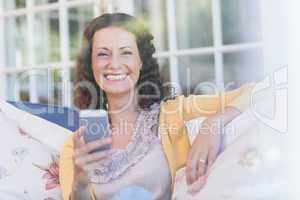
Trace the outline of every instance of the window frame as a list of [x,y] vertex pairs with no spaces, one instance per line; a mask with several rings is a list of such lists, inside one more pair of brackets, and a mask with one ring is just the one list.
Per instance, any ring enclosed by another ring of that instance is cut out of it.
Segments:
[[[23,71],[27,71],[33,69],[53,69],[61,65],[63,86],[62,105],[69,107],[72,105],[72,95],[70,81],[70,71],[75,65],[75,61],[70,59],[70,54],[68,22],[68,9],[78,7],[84,5],[93,5],[94,16],[98,16],[101,12],[105,11],[101,6],[105,5],[107,12],[113,12],[116,7],[118,11],[122,11],[130,14],[134,14],[134,0],[129,0],[125,3],[121,3],[117,0],[113,1],[97,0],[60,0],[54,3],[47,3],[40,5],[33,5],[34,0],[26,0],[26,7],[7,11],[3,11],[3,0],[0,0],[0,88],[0,99],[7,99],[6,94],[6,78],[8,74],[16,74]],[[252,49],[258,49],[262,48],[262,41],[224,45],[222,39],[222,31],[221,0],[212,0],[212,16],[213,38],[213,46],[196,48],[182,49],[178,49],[175,15],[175,0],[166,0],[167,33],[168,37],[168,49],[165,51],[160,51],[153,54],[157,58],[168,58],[170,66],[170,78],[171,82],[179,83],[179,56],[198,55],[213,55],[214,59],[215,85],[221,89],[224,89],[224,53],[235,52]],[[60,50],[61,60],[57,63],[48,63],[37,66],[34,62],[34,44],[33,32],[34,14],[37,13],[52,10],[58,10],[59,14],[59,20]],[[4,49],[5,49],[4,42],[4,18],[26,15],[27,27],[27,36],[29,56],[29,62],[28,66],[22,66],[22,68],[17,68],[5,66]],[[35,77],[30,77],[29,90],[30,102],[38,103],[37,84]],[[181,91],[174,91],[178,94]]]

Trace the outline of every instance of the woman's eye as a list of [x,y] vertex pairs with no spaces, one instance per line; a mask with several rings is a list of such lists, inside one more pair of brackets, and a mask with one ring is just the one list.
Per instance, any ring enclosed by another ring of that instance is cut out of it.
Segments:
[[108,56],[108,54],[104,53],[98,53],[97,56],[104,57],[104,56]]
[[121,54],[126,55],[132,55],[132,52],[128,51],[125,51]]

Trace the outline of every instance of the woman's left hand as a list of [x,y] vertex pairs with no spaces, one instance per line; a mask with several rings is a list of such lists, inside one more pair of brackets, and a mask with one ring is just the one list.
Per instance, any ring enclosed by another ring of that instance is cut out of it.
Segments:
[[224,112],[214,115],[208,118],[203,122],[198,134],[193,143],[188,156],[186,166],[186,180],[189,187],[189,193],[196,193],[205,185],[209,170],[216,159],[221,147],[223,128],[226,125],[236,117],[242,113],[234,107],[226,107]]
[[198,134],[193,143],[188,156],[186,167],[186,179],[187,183],[191,189],[192,193],[200,190],[204,185],[206,181],[207,176],[207,172],[214,162],[215,161],[221,146],[221,133],[220,126],[216,124],[217,122],[208,118],[208,119],[204,121],[202,126]]

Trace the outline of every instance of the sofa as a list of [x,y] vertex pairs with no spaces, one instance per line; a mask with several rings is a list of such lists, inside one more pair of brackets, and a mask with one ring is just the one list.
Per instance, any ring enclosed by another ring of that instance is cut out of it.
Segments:
[[[79,125],[79,113],[74,109],[39,104],[8,102],[0,100],[0,125],[3,138],[0,142],[0,199],[11,200],[28,199],[58,200],[62,199],[58,176],[58,161],[59,151],[63,143]],[[262,123],[248,110],[226,126],[222,149],[220,154],[209,173],[207,185],[195,196],[190,196],[187,192],[187,186],[185,180],[184,167],[178,171],[175,180],[175,188],[172,200],[188,199],[193,200],[204,199],[211,200],[230,199],[234,200],[243,199],[274,199],[291,199],[287,190],[288,181],[287,176],[289,169],[288,163],[282,161],[288,153],[287,146],[287,138],[276,133],[276,131]],[[204,119],[200,117],[186,122],[190,140],[193,141]]]
[[[8,101],[11,105],[16,106],[15,107],[30,113],[63,127],[71,131],[75,131],[79,126],[79,112],[73,109],[65,107],[49,105],[25,102],[18,102]],[[73,117],[70,119],[68,118]]]
[[0,125],[1,129],[0,152],[0,199],[11,200],[31,199],[52,200],[62,200],[62,194],[59,185],[59,152],[64,142],[79,125],[79,113],[72,109],[61,107],[19,102],[6,102],[0,99]]

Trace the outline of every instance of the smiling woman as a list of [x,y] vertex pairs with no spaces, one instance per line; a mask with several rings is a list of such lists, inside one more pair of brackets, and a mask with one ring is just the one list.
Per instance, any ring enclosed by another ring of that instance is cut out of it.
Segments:
[[[163,98],[162,86],[159,74],[159,68],[157,62],[153,57],[155,50],[154,46],[151,41],[153,37],[143,22],[125,14],[117,14],[113,15],[105,14],[91,22],[85,31],[86,44],[81,55],[78,59],[77,72],[77,82],[75,88],[77,88],[75,96],[75,105],[81,109],[92,108],[102,108],[107,109],[107,94],[116,90],[128,90],[130,84],[137,85],[139,94],[139,105],[143,108],[149,107],[152,103],[161,101]],[[93,84],[88,87],[76,87],[83,81],[88,81]],[[116,83],[114,80],[123,78],[126,73],[126,80],[117,82],[119,86],[114,85],[110,86],[111,83]],[[110,91],[102,93],[103,100],[99,99],[101,93],[100,88],[104,91],[107,86]],[[91,96],[91,87],[97,91],[96,96]],[[91,104],[93,98],[97,102],[96,106]],[[147,82],[149,84],[141,84]]]
[[93,43],[93,48],[92,63],[94,75],[95,79],[98,84],[106,93],[108,95],[112,93],[121,93],[126,92],[133,88],[135,84],[138,80],[141,68],[142,63],[138,52],[138,48],[135,41],[134,35],[119,28],[109,27],[96,32],[94,36]]
[[[84,33],[86,45],[77,64],[77,94],[74,102],[80,109],[93,108],[101,108],[101,104],[107,111],[109,119],[111,138],[97,140],[90,143],[84,143],[82,137],[86,134],[84,126],[77,130],[74,135],[66,141],[60,157],[60,181],[63,191],[64,199],[88,199],[90,195],[95,199],[111,199],[116,194],[130,186],[140,187],[151,194],[151,199],[163,200],[170,199],[176,171],[186,165],[186,177],[188,185],[192,187],[195,193],[199,191],[205,182],[207,171],[214,161],[220,148],[221,140],[220,130],[208,129],[221,120],[225,125],[238,115],[248,106],[250,92],[253,85],[247,85],[223,95],[201,95],[179,96],[168,99],[163,95],[157,61],[153,56],[155,49],[152,43],[153,37],[146,26],[138,19],[123,13],[105,14],[92,20],[88,25]],[[209,117],[203,122],[205,130],[199,130],[202,134],[198,134],[192,145],[188,138],[184,122],[199,116]],[[111,143],[112,149],[92,153],[95,149]],[[102,94],[102,102],[98,97]],[[225,104],[225,108],[220,107]]]

